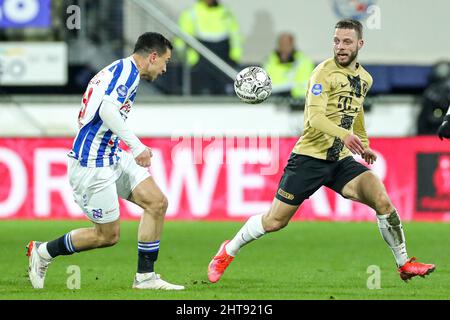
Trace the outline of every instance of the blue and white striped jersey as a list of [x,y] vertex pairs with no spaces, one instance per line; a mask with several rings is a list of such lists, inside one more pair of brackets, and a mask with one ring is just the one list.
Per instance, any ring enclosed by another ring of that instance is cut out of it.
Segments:
[[101,104],[104,100],[109,101],[116,105],[125,121],[134,101],[139,83],[139,72],[132,56],[116,61],[104,68],[91,79],[85,92],[82,99],[82,106],[78,117],[79,129],[69,156],[78,159],[81,165],[87,167],[101,167],[113,165],[119,160],[118,152],[120,152],[118,136],[105,126],[99,114]]

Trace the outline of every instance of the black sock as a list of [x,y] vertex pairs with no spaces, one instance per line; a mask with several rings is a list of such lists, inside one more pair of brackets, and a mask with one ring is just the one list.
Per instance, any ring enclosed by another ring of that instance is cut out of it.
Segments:
[[68,233],[63,236],[54,240],[48,242],[47,245],[47,250],[52,258],[53,258],[60,255],[70,255],[76,252],[76,251],[72,243],[71,237],[70,233]]
[[154,242],[138,242],[138,264],[137,273],[147,273],[154,272],[154,264],[157,259],[159,251],[159,240]]

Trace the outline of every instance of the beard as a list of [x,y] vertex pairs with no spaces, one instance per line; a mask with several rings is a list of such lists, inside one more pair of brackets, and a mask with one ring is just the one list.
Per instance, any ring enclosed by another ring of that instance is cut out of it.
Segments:
[[338,58],[337,53],[334,54],[334,58],[337,64],[338,64],[343,67],[347,67],[348,66],[357,58],[358,54],[358,49],[356,49],[356,51],[350,53],[349,57],[348,55],[348,60],[345,62],[339,62]]

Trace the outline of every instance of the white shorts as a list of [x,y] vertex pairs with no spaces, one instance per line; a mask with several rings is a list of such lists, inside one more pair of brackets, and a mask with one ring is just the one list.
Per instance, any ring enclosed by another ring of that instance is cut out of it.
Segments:
[[75,201],[80,207],[88,218],[93,222],[100,224],[116,221],[120,216],[118,196],[126,200],[136,186],[151,175],[147,169],[137,165],[132,155],[126,152],[121,152],[119,161],[114,165],[107,167],[99,167],[93,168],[81,166],[78,160],[69,157],[68,164],[68,177],[73,190],[73,194]]

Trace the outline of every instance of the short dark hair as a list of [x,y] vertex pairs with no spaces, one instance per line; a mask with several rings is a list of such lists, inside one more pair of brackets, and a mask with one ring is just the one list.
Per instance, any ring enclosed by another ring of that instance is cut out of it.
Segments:
[[356,31],[358,38],[358,39],[362,39],[363,35],[363,26],[359,21],[351,19],[345,19],[337,22],[335,26],[336,29],[352,29]]
[[133,53],[136,53],[140,55],[146,55],[153,51],[157,52],[159,56],[163,55],[168,49],[172,50],[173,48],[171,42],[160,33],[152,32],[147,32],[141,35],[140,35],[135,45]]

